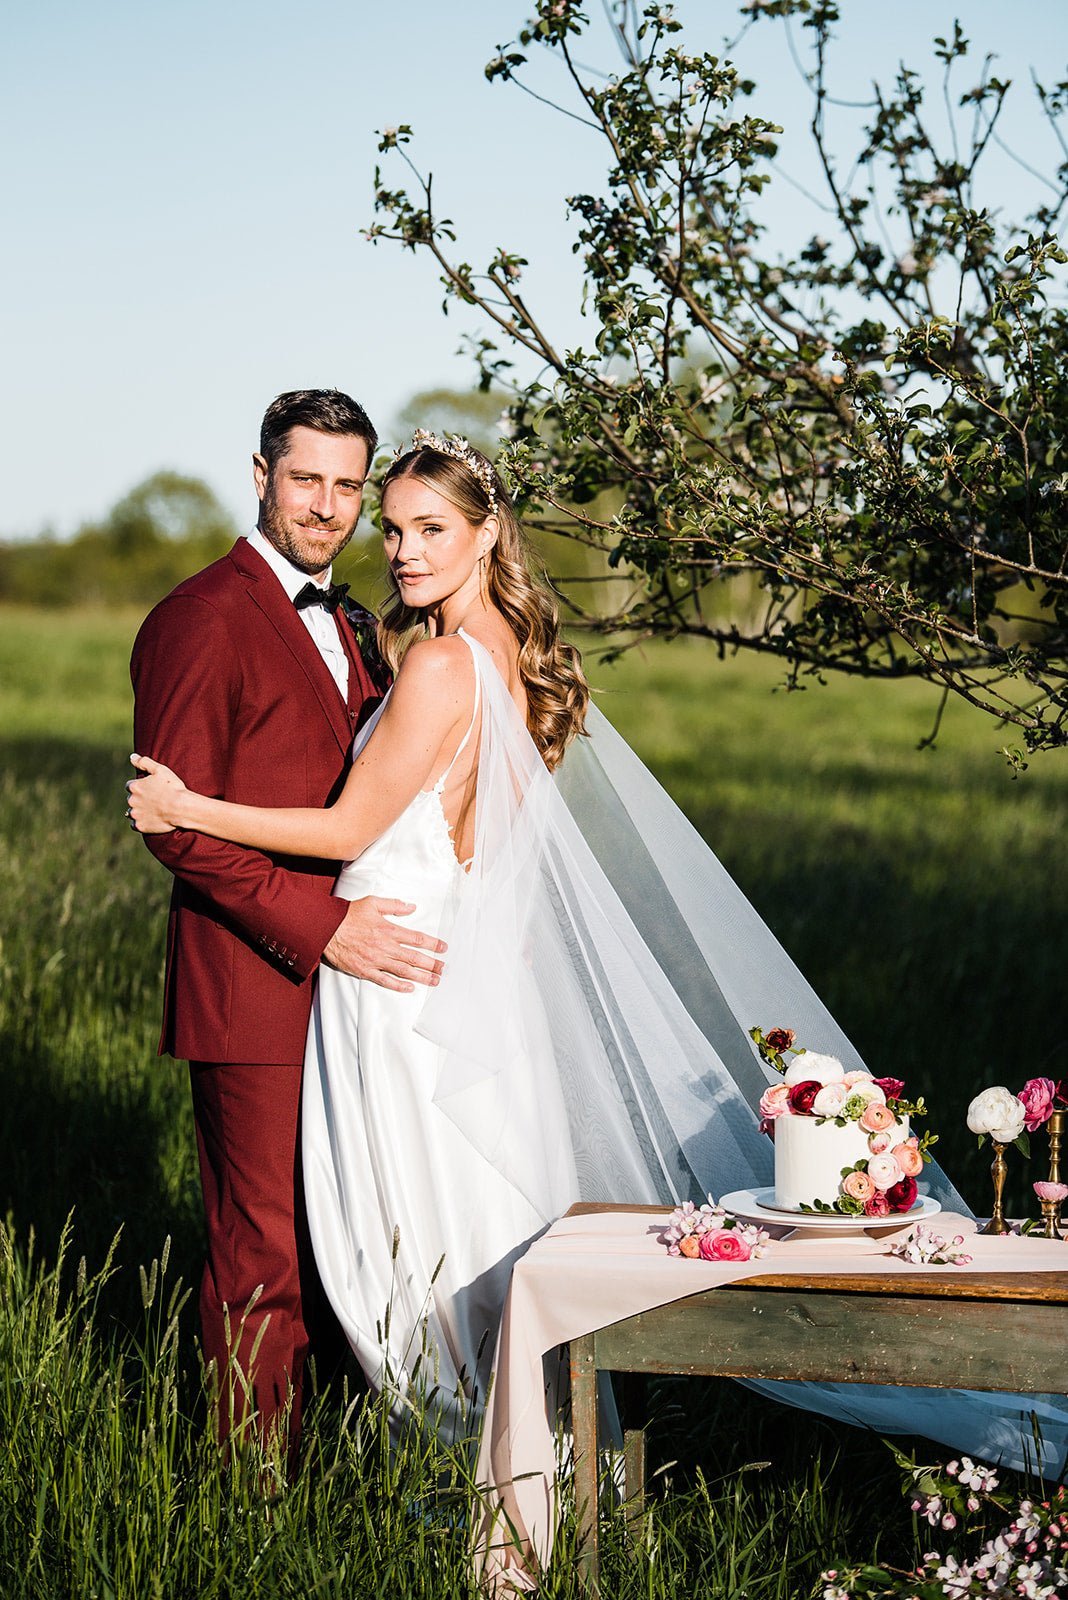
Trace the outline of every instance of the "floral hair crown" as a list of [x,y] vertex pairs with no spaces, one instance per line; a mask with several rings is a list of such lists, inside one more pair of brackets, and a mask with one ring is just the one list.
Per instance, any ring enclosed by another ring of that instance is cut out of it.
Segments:
[[468,440],[458,435],[448,435],[443,438],[425,429],[415,429],[413,436],[413,448],[428,448],[459,461],[476,477],[488,500],[491,514],[495,514],[498,510],[495,473],[491,465],[473,449]]

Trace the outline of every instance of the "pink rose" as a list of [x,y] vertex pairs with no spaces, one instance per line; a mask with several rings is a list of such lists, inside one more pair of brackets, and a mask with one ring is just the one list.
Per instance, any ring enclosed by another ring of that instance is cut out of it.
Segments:
[[1028,1081],[1018,1094],[1025,1110],[1025,1127],[1028,1132],[1035,1132],[1048,1120],[1054,1108],[1054,1098],[1057,1092],[1057,1085],[1049,1078],[1035,1078]]
[[844,1177],[841,1187],[843,1193],[858,1201],[865,1203],[871,1199],[875,1192],[874,1184],[868,1174],[861,1170],[853,1170]]
[[702,1258],[708,1260],[733,1261],[745,1262],[750,1256],[750,1247],[735,1229],[717,1229],[702,1235],[700,1241],[700,1253]]
[[1063,1202],[1068,1196],[1068,1185],[1059,1182],[1035,1181],[1032,1186],[1035,1193],[1038,1198],[1045,1201]]
[[888,1100],[896,1100],[901,1098],[904,1090],[904,1081],[890,1077],[880,1077],[874,1079],[875,1084],[882,1088]]
[[760,1100],[759,1109],[761,1116],[766,1119],[770,1120],[789,1112],[790,1091],[789,1087],[782,1083],[777,1083],[766,1089]]
[[923,1158],[919,1150],[917,1138],[913,1137],[893,1147],[892,1156],[896,1160],[904,1176],[916,1177],[923,1171]]
[[823,1085],[815,1080],[808,1080],[794,1085],[789,1088],[789,1102],[791,1111],[796,1114],[803,1115],[811,1114],[813,1102]]
[[890,1205],[885,1191],[876,1190],[869,1200],[865,1202],[864,1209],[865,1215],[873,1217],[882,1217],[890,1215]]
[[901,1213],[909,1211],[916,1202],[918,1192],[916,1181],[912,1176],[903,1176],[900,1182],[886,1191],[887,1198],[892,1213]]
[[893,1125],[896,1119],[886,1105],[878,1101],[871,1101],[865,1108],[858,1120],[861,1128],[871,1133],[876,1133],[884,1131]]
[[690,1258],[697,1258],[700,1254],[700,1237],[692,1232],[683,1235],[679,1241],[678,1247],[681,1255]]
[[868,1161],[868,1174],[875,1188],[886,1191],[903,1179],[903,1173],[892,1153],[885,1153],[874,1155]]
[[889,1150],[892,1142],[890,1135],[886,1132],[877,1132],[869,1134],[868,1146],[871,1153],[875,1155],[883,1154]]

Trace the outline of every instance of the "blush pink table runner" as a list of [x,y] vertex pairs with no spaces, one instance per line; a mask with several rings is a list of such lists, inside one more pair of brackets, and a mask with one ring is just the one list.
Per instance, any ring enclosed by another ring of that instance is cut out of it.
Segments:
[[[478,1561],[486,1584],[497,1591],[535,1587],[524,1558],[534,1556],[534,1567],[548,1562],[555,1529],[554,1498],[556,1463],[553,1420],[547,1413],[543,1357],[568,1341],[654,1307],[710,1289],[772,1274],[817,1280],[821,1275],[932,1273],[952,1277],[960,1268],[917,1265],[889,1254],[889,1245],[911,1228],[878,1235],[826,1235],[775,1239],[766,1257],[746,1262],[709,1262],[669,1256],[657,1239],[668,1217],[617,1211],[562,1217],[515,1265],[498,1339],[494,1381],[486,1411],[477,1476],[484,1497],[479,1508]],[[940,1235],[966,1234],[973,1259],[966,1272],[1068,1271],[1068,1245],[1034,1236],[981,1236],[973,1219],[943,1213],[928,1220]]]

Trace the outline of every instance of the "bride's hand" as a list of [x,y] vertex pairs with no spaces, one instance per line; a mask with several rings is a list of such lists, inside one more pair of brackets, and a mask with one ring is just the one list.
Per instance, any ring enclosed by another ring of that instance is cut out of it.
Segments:
[[179,797],[187,792],[185,784],[166,766],[150,758],[136,754],[131,755],[131,764],[144,775],[127,783],[128,805],[126,814],[132,827],[144,834],[157,834],[169,832],[180,825],[175,807]]

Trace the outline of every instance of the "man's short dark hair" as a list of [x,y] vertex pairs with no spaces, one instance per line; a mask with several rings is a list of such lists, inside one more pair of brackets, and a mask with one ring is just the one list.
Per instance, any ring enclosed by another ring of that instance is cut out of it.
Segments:
[[362,407],[349,396],[339,390],[302,390],[280,394],[268,407],[263,419],[260,436],[260,453],[271,468],[287,452],[289,432],[295,427],[304,427],[334,435],[351,435],[361,439],[367,444],[369,465],[373,460],[378,440],[377,432]]

